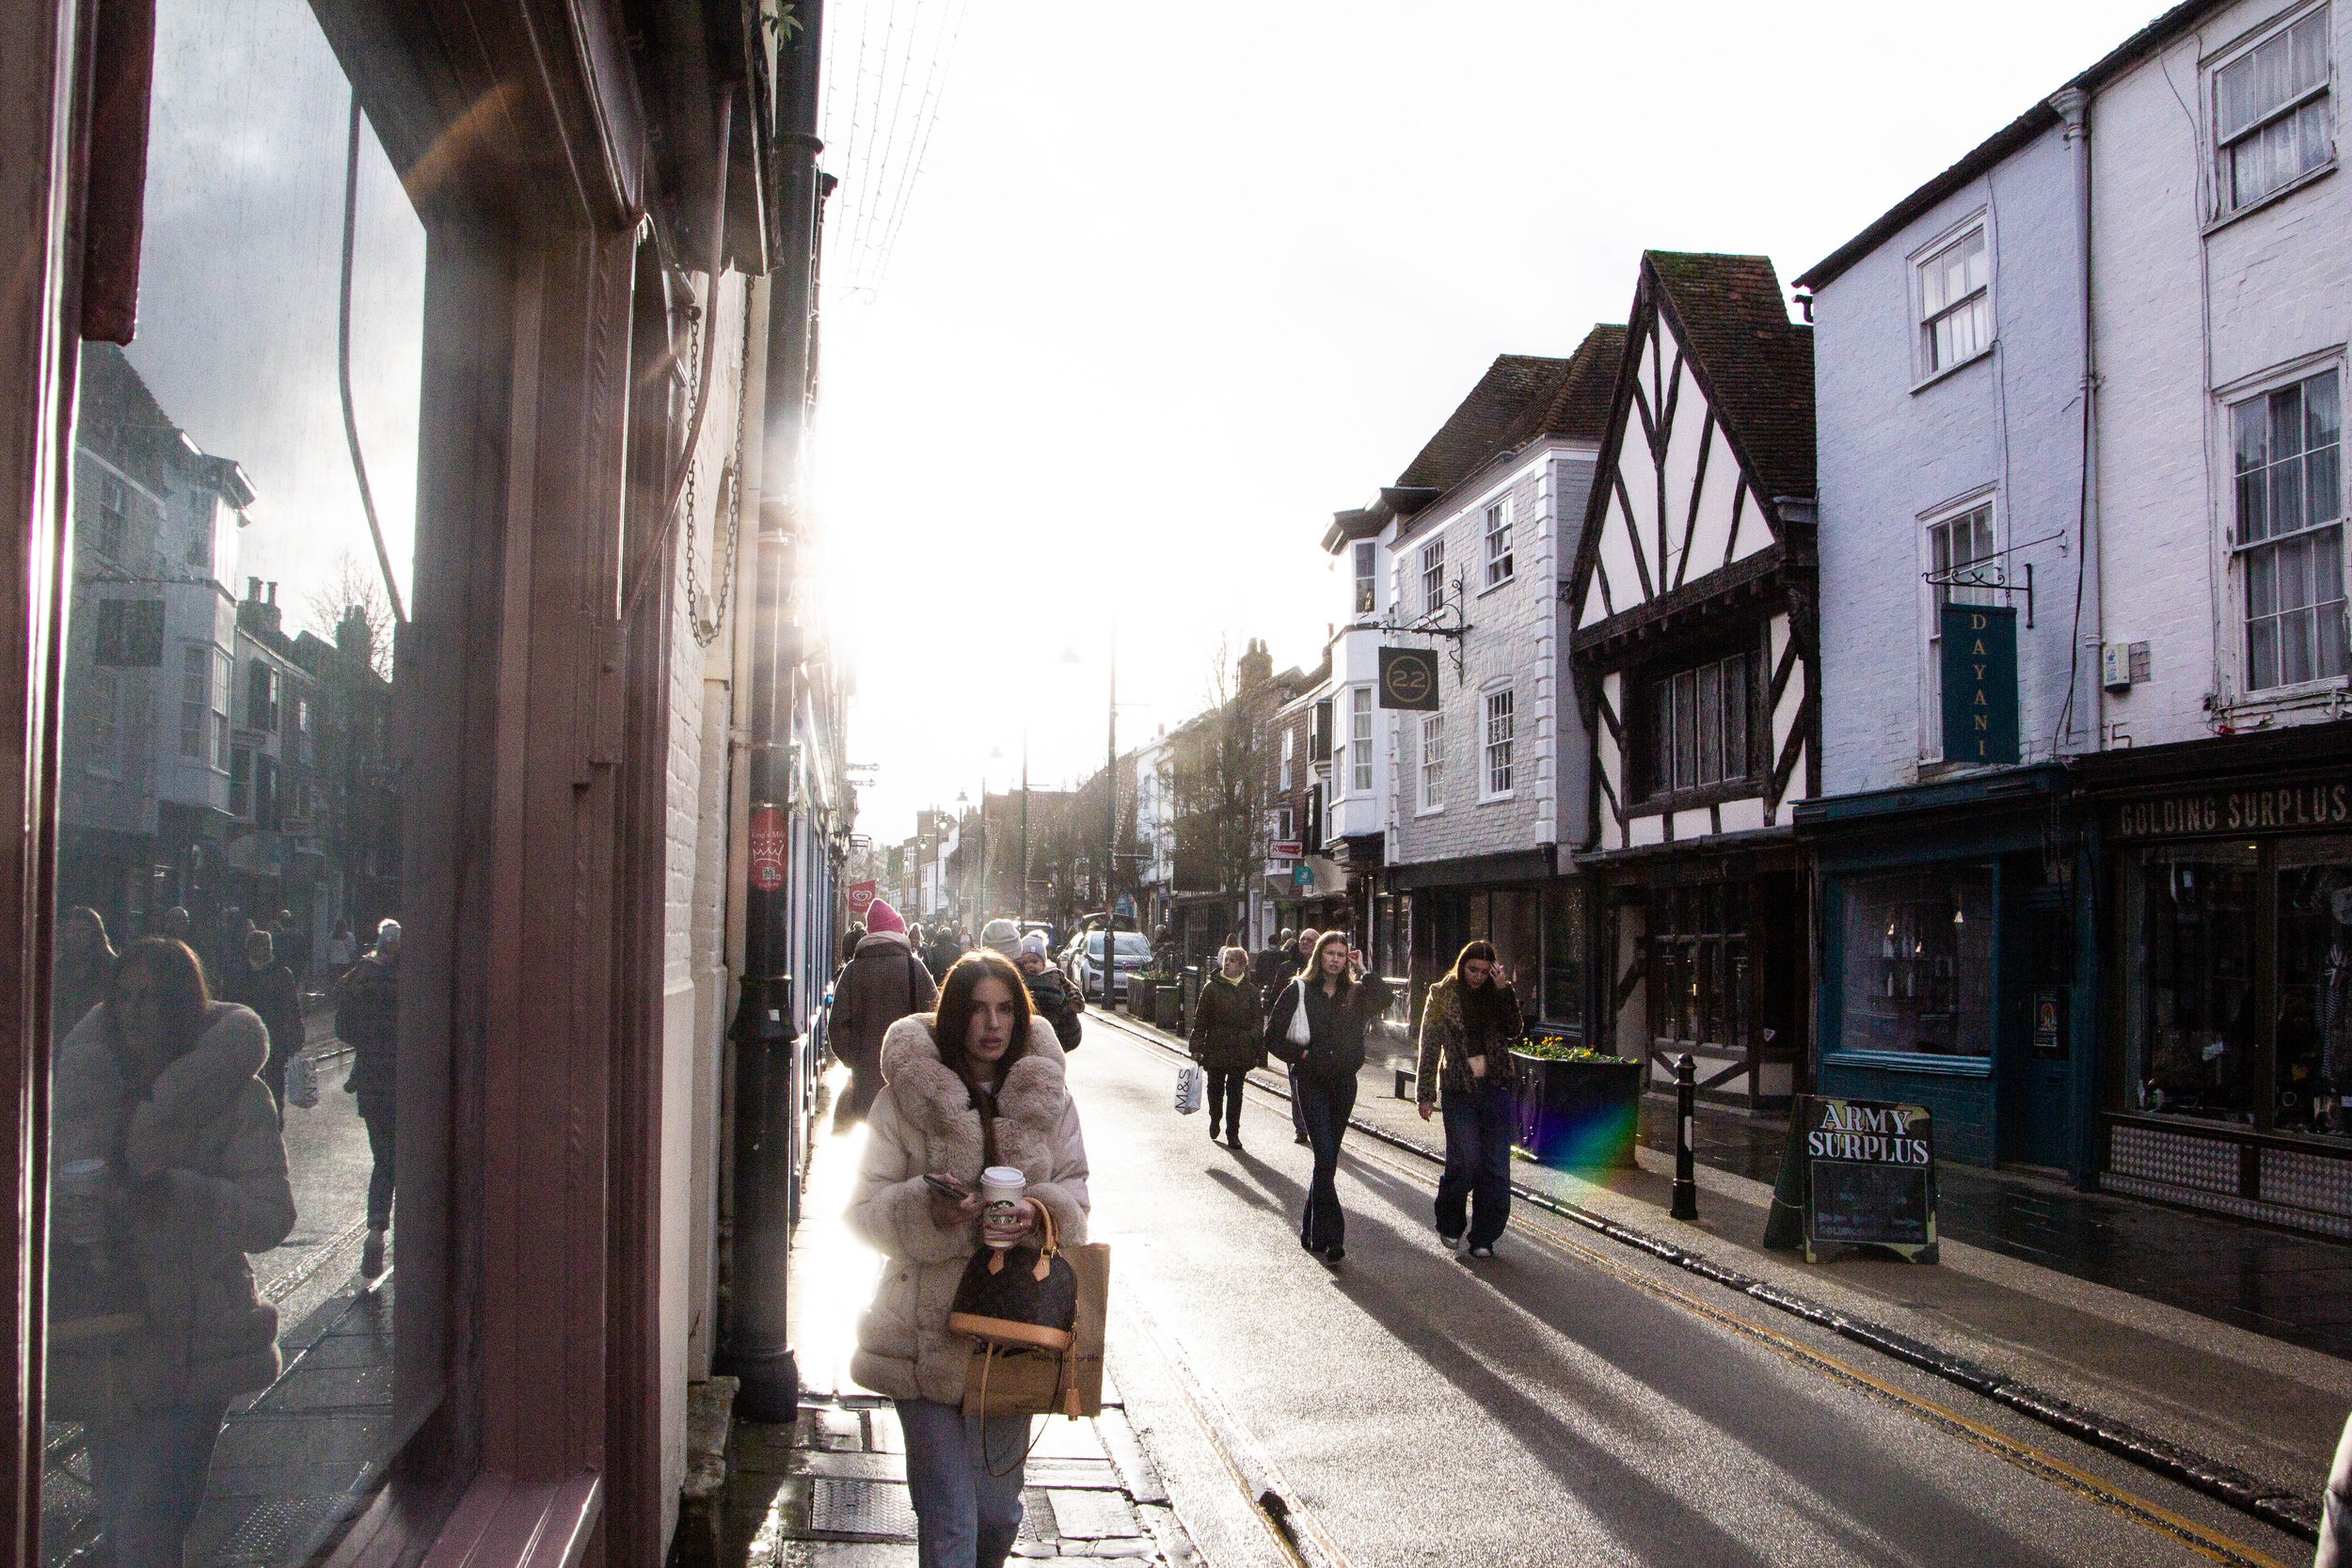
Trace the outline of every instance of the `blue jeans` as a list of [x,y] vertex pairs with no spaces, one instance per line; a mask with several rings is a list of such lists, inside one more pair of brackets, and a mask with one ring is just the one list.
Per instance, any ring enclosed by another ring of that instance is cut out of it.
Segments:
[[966,1418],[959,1406],[918,1399],[899,1399],[895,1402],[906,1442],[906,1467],[912,1503],[917,1514],[920,1568],[1001,1568],[1015,1543],[1023,1516],[1022,1491],[1030,1430],[1029,1418],[1005,1415],[983,1421]]
[[1312,1176],[1301,1222],[1301,1243],[1311,1251],[1320,1252],[1343,1245],[1344,1217],[1336,1192],[1335,1176],[1342,1139],[1357,1097],[1358,1082],[1353,1075],[1334,1080],[1301,1071],[1295,1075],[1296,1093],[1294,1102],[1303,1119],[1313,1155]]
[[218,1399],[91,1422],[87,1433],[94,1491],[111,1563],[117,1568],[181,1568],[184,1541],[204,1497],[211,1459],[221,1430],[227,1401]]
[[1471,1246],[1492,1246],[1506,1227],[1510,1198],[1510,1155],[1514,1128],[1512,1090],[1506,1085],[1487,1084],[1464,1094],[1445,1092],[1441,1112],[1446,1140],[1446,1164],[1436,1193],[1436,1223],[1440,1235],[1451,1238],[1464,1235],[1466,1205],[1470,1213],[1467,1243]]
[[1308,1134],[1299,1085],[1299,1073],[1295,1064],[1286,1069],[1291,1093],[1292,1118],[1295,1135],[1303,1140]]

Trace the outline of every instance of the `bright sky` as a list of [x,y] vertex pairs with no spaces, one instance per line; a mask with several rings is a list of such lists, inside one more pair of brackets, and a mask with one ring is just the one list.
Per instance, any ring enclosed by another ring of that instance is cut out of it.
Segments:
[[1317,541],[1334,510],[1361,504],[1402,468],[1498,353],[1565,354],[1595,322],[1624,320],[1642,247],[1767,252],[1788,280],[2150,19],[2156,0],[1983,0],[1967,10],[1873,3],[1607,5],[1554,0],[1271,0],[1225,9],[1067,0],[826,0],[829,169],[844,181],[831,209],[818,479],[836,574],[833,603],[857,671],[851,759],[878,766],[858,827],[886,844],[912,831],[912,811],[1016,775],[1025,728],[1033,784],[1077,780],[1104,758],[1106,655],[1117,611],[1121,747],[1200,708],[1219,638],[1265,637],[1279,666],[1314,663],[1341,600]]

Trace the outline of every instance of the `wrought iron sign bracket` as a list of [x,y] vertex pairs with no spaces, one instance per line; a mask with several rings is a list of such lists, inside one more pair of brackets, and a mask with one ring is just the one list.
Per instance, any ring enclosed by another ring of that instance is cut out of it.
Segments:
[[1465,638],[1473,627],[1466,618],[1464,578],[1457,573],[1452,585],[1450,600],[1437,612],[1407,622],[1385,618],[1374,624],[1373,629],[1378,632],[1434,637],[1448,640],[1450,643],[1449,653],[1459,685],[1466,684]]
[[1986,581],[1979,575],[1979,566],[1974,564],[1947,571],[1922,573],[1922,579],[1930,585],[1950,589],[2026,596],[2026,627],[2031,630],[2035,626],[2034,605],[2034,568],[2030,562],[2024,566],[2025,580],[2022,586],[2000,581]]

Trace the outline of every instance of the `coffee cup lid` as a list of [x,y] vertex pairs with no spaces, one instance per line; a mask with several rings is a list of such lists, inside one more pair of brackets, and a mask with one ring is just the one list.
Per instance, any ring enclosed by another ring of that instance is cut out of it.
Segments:
[[994,1166],[984,1170],[982,1174],[982,1183],[1003,1186],[1025,1185],[1025,1177],[1017,1167]]

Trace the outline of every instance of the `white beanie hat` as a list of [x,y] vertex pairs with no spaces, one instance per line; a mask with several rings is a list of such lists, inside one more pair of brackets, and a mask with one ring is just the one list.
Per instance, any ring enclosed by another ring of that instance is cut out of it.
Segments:
[[1042,933],[1032,930],[1023,936],[1020,942],[1020,950],[1024,955],[1034,954],[1041,958],[1048,958],[1048,945]]

